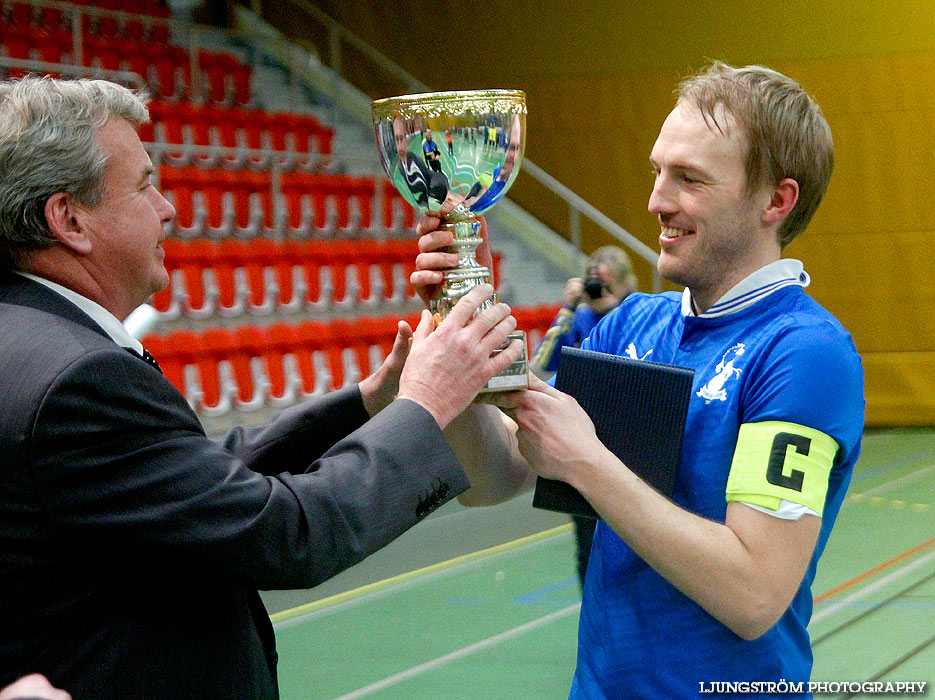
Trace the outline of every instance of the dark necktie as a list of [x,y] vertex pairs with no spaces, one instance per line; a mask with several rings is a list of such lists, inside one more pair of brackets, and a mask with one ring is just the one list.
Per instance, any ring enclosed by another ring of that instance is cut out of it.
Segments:
[[[162,374],[162,371],[159,365],[153,356],[144,348],[142,354],[142,359],[152,366],[158,371]],[[124,348],[139,358],[140,356],[134,349],[130,348]]]
[[161,373],[163,373],[159,365],[153,356],[144,347],[143,352],[143,359],[148,363],[155,368]]

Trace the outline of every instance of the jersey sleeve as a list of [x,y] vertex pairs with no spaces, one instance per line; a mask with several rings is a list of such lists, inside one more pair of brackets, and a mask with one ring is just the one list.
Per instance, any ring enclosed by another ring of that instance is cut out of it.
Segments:
[[763,353],[754,367],[741,409],[739,433],[727,485],[727,501],[740,501],[775,511],[785,501],[801,505],[821,516],[830,486],[843,477],[835,468],[855,462],[863,426],[863,377],[859,357],[850,338],[843,329],[826,322],[799,325],[779,335],[768,352]]

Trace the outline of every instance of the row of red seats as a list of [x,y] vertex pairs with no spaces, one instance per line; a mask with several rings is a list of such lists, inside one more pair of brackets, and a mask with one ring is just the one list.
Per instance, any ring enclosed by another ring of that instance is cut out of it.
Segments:
[[[375,318],[335,319],[328,322],[310,320],[295,325],[280,323],[262,327],[244,326],[234,329],[213,328],[200,332],[186,330],[144,337],[142,343],[156,358],[166,375],[196,410],[208,415],[273,406],[286,406],[307,397],[355,383],[376,369],[391,350],[397,327],[397,316],[384,316]],[[513,310],[520,328],[527,331],[530,353],[556,313],[557,306]],[[419,315],[414,313],[405,318],[413,328],[418,323]]]
[[276,242],[266,239],[245,242],[235,240],[186,242],[170,239],[164,241],[165,263],[171,280],[168,288],[156,294],[151,302],[163,321],[183,316],[200,319],[222,316],[285,314],[312,310],[327,311],[344,308],[401,306],[415,297],[408,277],[414,269],[418,248],[415,240],[385,240]]
[[[289,113],[280,113],[254,109],[153,101],[148,105],[152,122],[141,127],[140,136],[144,142],[214,146],[243,149],[268,149],[317,157],[307,158],[307,167],[301,163],[301,159],[290,159],[289,164],[310,169],[319,165],[318,155],[331,155],[334,132],[320,123],[314,116]],[[220,163],[228,167],[242,167],[247,164],[260,168],[269,168],[269,162],[263,158],[255,162],[244,154],[227,158],[192,156],[193,154],[165,152],[162,159],[173,165],[186,165],[192,163],[204,167],[212,167]]]
[[160,187],[176,208],[177,217],[172,226],[173,233],[183,238],[193,238],[205,235],[220,238],[231,236],[250,238],[265,235],[297,238],[370,235],[378,236],[388,232],[397,234],[414,226],[414,213],[388,181],[383,181],[379,193],[383,201],[382,221],[372,205],[378,192],[374,177],[300,172],[281,173],[276,185],[279,198],[274,208],[272,176],[270,172],[213,168],[164,166],[160,167]]
[[[278,242],[262,239],[249,242],[227,240],[216,243],[202,240],[189,242],[168,239],[164,243],[166,269],[170,272],[170,287],[154,295],[152,302],[162,321],[183,317],[201,319],[255,315],[289,314],[312,311],[329,312],[340,309],[401,307],[417,300],[409,279],[414,270],[418,247],[414,240],[385,240]],[[493,253],[494,279],[498,279],[501,255]]]
[[244,410],[270,405],[288,405],[307,396],[323,393],[358,381],[372,370],[371,346],[378,347],[379,361],[389,352],[397,321],[394,317],[382,319],[359,318],[352,321],[305,321],[296,325],[281,323],[263,327],[244,326],[234,329],[212,328],[201,332],[177,331],[164,335],[147,336],[143,340],[144,345],[157,359],[164,372],[197,411],[207,414],[225,413],[234,408]]
[[[203,98],[220,105],[246,105],[252,103],[251,86],[252,69],[230,53],[199,51],[198,68],[203,79],[200,91],[193,86],[189,53],[184,49],[175,45],[127,39],[88,36],[84,37],[82,64],[88,66],[96,66],[108,70],[125,70],[139,74],[147,83],[154,94],[163,99],[172,100],[189,99],[198,100]],[[50,63],[74,63],[74,48],[72,34],[63,29],[47,29],[0,25],[0,43],[4,54],[11,58],[26,60],[38,60]],[[18,77],[27,71],[8,71],[8,77]]]
[[[166,22],[152,20],[167,20],[172,13],[168,7],[154,0],[96,0],[92,3],[79,0],[70,3],[81,14],[83,34],[111,38],[122,37],[132,40],[146,39],[156,43],[168,43],[170,31]],[[59,6],[38,5],[16,0],[3,0],[0,4],[0,22],[11,24],[19,28],[36,28],[46,30],[69,30],[74,28],[69,25],[73,13]],[[139,16],[131,19],[123,16],[113,16],[84,11],[82,7],[94,7],[104,10],[121,12]]]

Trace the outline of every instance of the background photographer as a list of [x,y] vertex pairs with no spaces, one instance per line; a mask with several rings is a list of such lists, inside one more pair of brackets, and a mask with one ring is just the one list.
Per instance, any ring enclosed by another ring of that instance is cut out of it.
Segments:
[[[616,246],[606,246],[598,249],[589,257],[584,278],[576,277],[568,280],[563,293],[565,306],[560,310],[538,346],[530,363],[530,369],[542,378],[546,378],[557,370],[562,346],[578,347],[600,320],[619,305],[625,297],[636,290],[638,280],[632,271],[631,263],[625,251]],[[580,581],[583,587],[595,526],[595,519],[573,516],[577,546],[577,568]]]
[[564,290],[564,307],[560,310],[538,346],[530,363],[531,369],[542,378],[546,378],[557,370],[562,346],[579,347],[600,319],[619,305],[624,298],[636,290],[637,280],[626,252],[616,246],[606,246],[598,249],[589,257],[584,278],[576,277],[568,280]]

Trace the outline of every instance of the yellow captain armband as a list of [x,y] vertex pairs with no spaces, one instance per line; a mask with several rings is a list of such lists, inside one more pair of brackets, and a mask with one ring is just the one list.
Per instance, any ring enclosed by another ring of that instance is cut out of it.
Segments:
[[741,424],[726,490],[727,501],[739,501],[776,510],[783,499],[811,508],[821,517],[828,487],[830,473],[838,448],[836,441],[822,432],[797,424],[778,421]]

